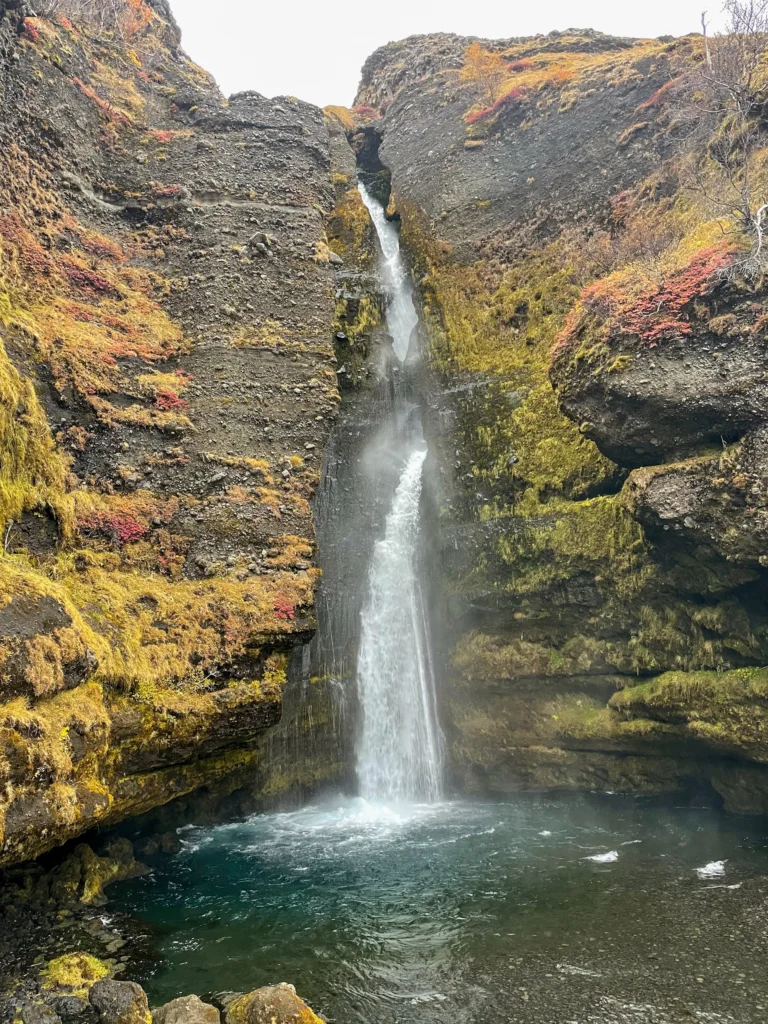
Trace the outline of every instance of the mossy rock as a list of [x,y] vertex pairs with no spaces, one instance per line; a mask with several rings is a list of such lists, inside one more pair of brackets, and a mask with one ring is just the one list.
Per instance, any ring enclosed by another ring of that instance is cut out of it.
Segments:
[[321,1018],[317,1016],[297,994],[293,986],[283,983],[275,986],[264,987],[234,999],[226,1008],[224,1018],[225,1024],[324,1024]]
[[61,956],[50,961],[41,972],[42,989],[85,998],[95,983],[111,975],[111,968],[108,963],[90,954],[83,952],[73,952]]

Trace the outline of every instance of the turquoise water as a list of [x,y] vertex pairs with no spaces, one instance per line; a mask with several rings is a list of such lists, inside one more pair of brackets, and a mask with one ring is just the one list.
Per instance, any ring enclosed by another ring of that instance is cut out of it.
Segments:
[[314,1008],[339,1024],[476,1024],[515,1021],[545,1024],[762,1024],[768,1017],[768,974],[765,970],[768,893],[768,836],[760,824],[707,810],[659,809],[624,801],[524,800],[500,804],[459,802],[397,809],[373,806],[359,800],[252,818],[218,827],[183,829],[184,851],[156,863],[151,874],[110,889],[113,903],[142,921],[153,937],[157,956],[142,978],[155,1005],[188,992],[241,991],[282,980],[291,981]]

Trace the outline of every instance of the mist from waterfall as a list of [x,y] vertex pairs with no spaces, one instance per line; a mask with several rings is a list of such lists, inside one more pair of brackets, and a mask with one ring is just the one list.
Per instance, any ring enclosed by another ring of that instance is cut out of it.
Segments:
[[[357,671],[357,684],[361,721],[357,750],[357,772],[360,795],[371,802],[433,802],[440,798],[442,787],[443,739],[436,713],[435,682],[428,622],[420,577],[423,469],[427,453],[420,427],[415,430],[407,401],[397,396],[392,413],[393,422],[403,419],[405,426],[395,433],[396,456],[404,466],[385,522],[384,537],[376,542],[371,563],[367,601],[363,607]],[[379,273],[387,294],[386,322],[399,363],[405,363],[411,351],[411,339],[418,322],[409,275],[401,259],[397,227],[386,219],[382,207],[360,185],[360,191],[375,224],[382,250]]]

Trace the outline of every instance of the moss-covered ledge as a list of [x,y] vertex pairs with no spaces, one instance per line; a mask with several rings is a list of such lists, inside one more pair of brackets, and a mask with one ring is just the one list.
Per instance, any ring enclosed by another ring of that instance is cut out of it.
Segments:
[[609,705],[625,722],[662,724],[672,729],[681,739],[692,740],[714,754],[745,759],[768,765],[768,667],[739,669],[722,672],[667,672],[649,681],[619,691],[610,700]]

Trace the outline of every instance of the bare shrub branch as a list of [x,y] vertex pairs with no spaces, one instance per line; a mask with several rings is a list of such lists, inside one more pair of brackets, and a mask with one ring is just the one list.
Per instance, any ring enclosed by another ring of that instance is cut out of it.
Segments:
[[724,7],[727,18],[726,31],[711,38],[707,34],[706,11],[701,15],[705,47],[704,58],[681,78],[677,91],[677,104],[672,114],[683,129],[688,157],[683,184],[702,198],[717,216],[729,219],[734,224],[734,232],[749,239],[749,252],[737,258],[726,273],[753,279],[768,269],[768,242],[764,239],[767,196],[756,181],[756,157],[763,144],[762,119],[768,103],[768,0],[726,0]]

